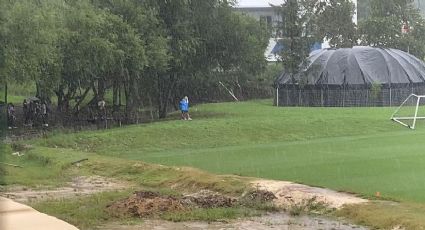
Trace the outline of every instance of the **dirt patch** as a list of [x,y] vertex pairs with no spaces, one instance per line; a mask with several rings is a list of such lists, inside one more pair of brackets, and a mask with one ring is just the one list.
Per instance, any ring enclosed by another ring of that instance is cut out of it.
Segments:
[[107,207],[107,211],[114,216],[120,217],[124,216],[145,217],[154,216],[169,212],[188,210],[192,208],[208,208],[231,207],[238,201],[234,198],[225,196],[207,190],[203,190],[197,193],[186,195],[182,197],[177,197],[162,195],[156,192],[140,191],[135,192],[128,198],[115,202]]
[[40,189],[36,190],[30,189],[23,187],[16,187],[8,189],[8,191],[0,193],[0,196],[6,197],[18,202],[26,203],[49,199],[65,198],[69,198],[82,195],[88,195],[100,192],[111,191],[124,189],[129,186],[122,182],[107,178],[99,176],[80,176],[73,179],[67,186],[55,189]]
[[182,199],[182,201],[185,205],[190,207],[207,208],[208,208],[231,207],[236,204],[237,200],[237,199],[221,195],[222,194],[218,193],[208,190],[202,190],[198,192],[197,193],[185,195]]
[[261,202],[271,202],[278,198],[272,192],[265,190],[258,189],[247,192],[246,194],[243,194],[242,199],[245,200]]
[[272,192],[258,188],[244,194],[239,200],[234,198],[224,196],[208,190],[204,190],[178,198],[170,196],[163,196],[158,193],[141,191],[135,193],[127,199],[115,203],[108,207],[108,211],[115,213],[113,214],[130,215],[140,217],[149,217],[149,219],[144,219],[142,224],[133,224],[128,225],[121,223],[109,223],[105,225],[99,226],[99,229],[110,230],[135,230],[154,229],[161,230],[165,229],[188,230],[197,230],[202,229],[219,230],[223,229],[236,230],[249,230],[253,229],[260,230],[285,229],[298,230],[334,229],[345,230],[366,230],[367,228],[350,224],[343,220],[338,220],[315,216],[301,215],[294,216],[283,212],[274,212],[258,217],[244,218],[232,220],[212,222],[198,221],[173,222],[163,220],[155,219],[155,214],[160,214],[167,212],[187,210],[194,207],[206,208],[219,207],[230,207],[234,205],[238,205],[247,200],[252,201],[271,202],[279,199]]
[[145,191],[138,191],[131,195],[130,197],[112,204],[107,207],[108,212],[114,216],[119,217],[126,216],[145,217],[160,214],[165,212],[174,211],[180,211],[185,209],[185,207],[181,201],[173,197],[169,196],[162,196],[158,193],[151,192]]
[[278,198],[273,201],[277,206],[286,207],[290,207],[294,205],[303,204],[307,200],[314,200],[315,202],[322,203],[331,208],[340,208],[344,205],[349,204],[356,204],[363,203],[367,202],[367,200],[357,197],[351,194],[333,191],[328,189],[313,187],[308,186],[285,181],[263,180],[257,180],[250,183],[254,188],[268,191],[274,194]]

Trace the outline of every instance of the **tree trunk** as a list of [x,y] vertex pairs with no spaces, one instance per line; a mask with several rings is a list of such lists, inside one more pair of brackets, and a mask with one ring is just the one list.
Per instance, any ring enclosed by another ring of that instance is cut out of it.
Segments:
[[57,111],[62,112],[63,112],[64,106],[64,100],[65,102],[64,95],[65,97],[64,92],[64,86],[61,84],[57,90],[56,89],[55,93],[57,97]]
[[98,78],[98,96],[97,94],[98,98],[96,99],[100,100],[104,100],[106,88],[106,83],[104,78],[100,78],[99,80]]
[[77,109],[84,100],[86,97],[91,88],[89,87],[88,87],[83,94],[82,96],[81,94],[81,96],[74,107],[74,110],[78,110],[79,112],[79,109]]
[[162,78],[158,73],[157,77],[158,79],[157,83],[158,91],[158,110],[159,118],[161,119],[166,117],[167,113],[168,104],[171,98],[172,93],[176,83],[177,75],[178,74],[173,74],[165,75],[164,74]]
[[122,88],[120,84],[119,86],[119,90],[118,88],[119,93],[118,98],[119,96],[119,104],[118,104],[120,108],[122,105]]
[[113,96],[112,101],[114,109],[118,103],[118,94],[117,81],[114,81],[113,86]]
[[120,89],[120,83],[118,81],[114,81],[113,86],[113,111],[119,111],[120,107]]
[[4,99],[6,106],[8,103],[8,85],[6,81],[5,86],[5,92]]
[[236,78],[235,82],[239,90],[239,99],[244,100],[244,97],[242,88],[239,82],[239,79],[237,75]]

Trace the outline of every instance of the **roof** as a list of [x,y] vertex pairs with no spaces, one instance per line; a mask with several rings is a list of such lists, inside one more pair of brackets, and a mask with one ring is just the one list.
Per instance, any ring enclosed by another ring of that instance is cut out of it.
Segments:
[[[386,49],[361,46],[356,46],[352,48],[330,49],[325,49],[313,51],[310,55],[307,68],[303,71],[307,85],[358,85],[385,84],[383,85],[398,84],[425,83],[425,63],[412,55],[397,49]],[[292,84],[292,79],[300,79],[300,74],[292,75],[284,72],[277,81],[281,84]]]
[[260,8],[271,7],[271,5],[280,5],[284,3],[284,0],[238,0],[237,4],[234,6],[237,8]]

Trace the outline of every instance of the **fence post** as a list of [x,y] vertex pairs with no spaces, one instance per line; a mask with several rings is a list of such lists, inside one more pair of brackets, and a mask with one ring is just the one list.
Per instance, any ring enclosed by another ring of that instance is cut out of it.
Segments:
[[286,106],[288,106],[290,101],[289,98],[289,92],[288,88],[284,91],[286,91]]
[[369,88],[367,88],[366,91],[366,106],[369,106],[370,105],[369,96]]
[[276,106],[279,107],[279,86],[277,86],[276,89]]
[[299,89],[299,94],[298,92],[299,99],[298,106],[301,106],[302,101],[301,96],[301,89]]

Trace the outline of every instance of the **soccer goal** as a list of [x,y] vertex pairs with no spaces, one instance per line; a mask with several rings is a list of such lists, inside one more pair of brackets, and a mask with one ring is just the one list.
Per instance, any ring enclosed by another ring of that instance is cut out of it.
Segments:
[[419,121],[425,119],[425,95],[420,95],[410,94],[406,99],[396,110],[392,115],[390,119],[402,125],[411,129],[415,129],[416,126]]

